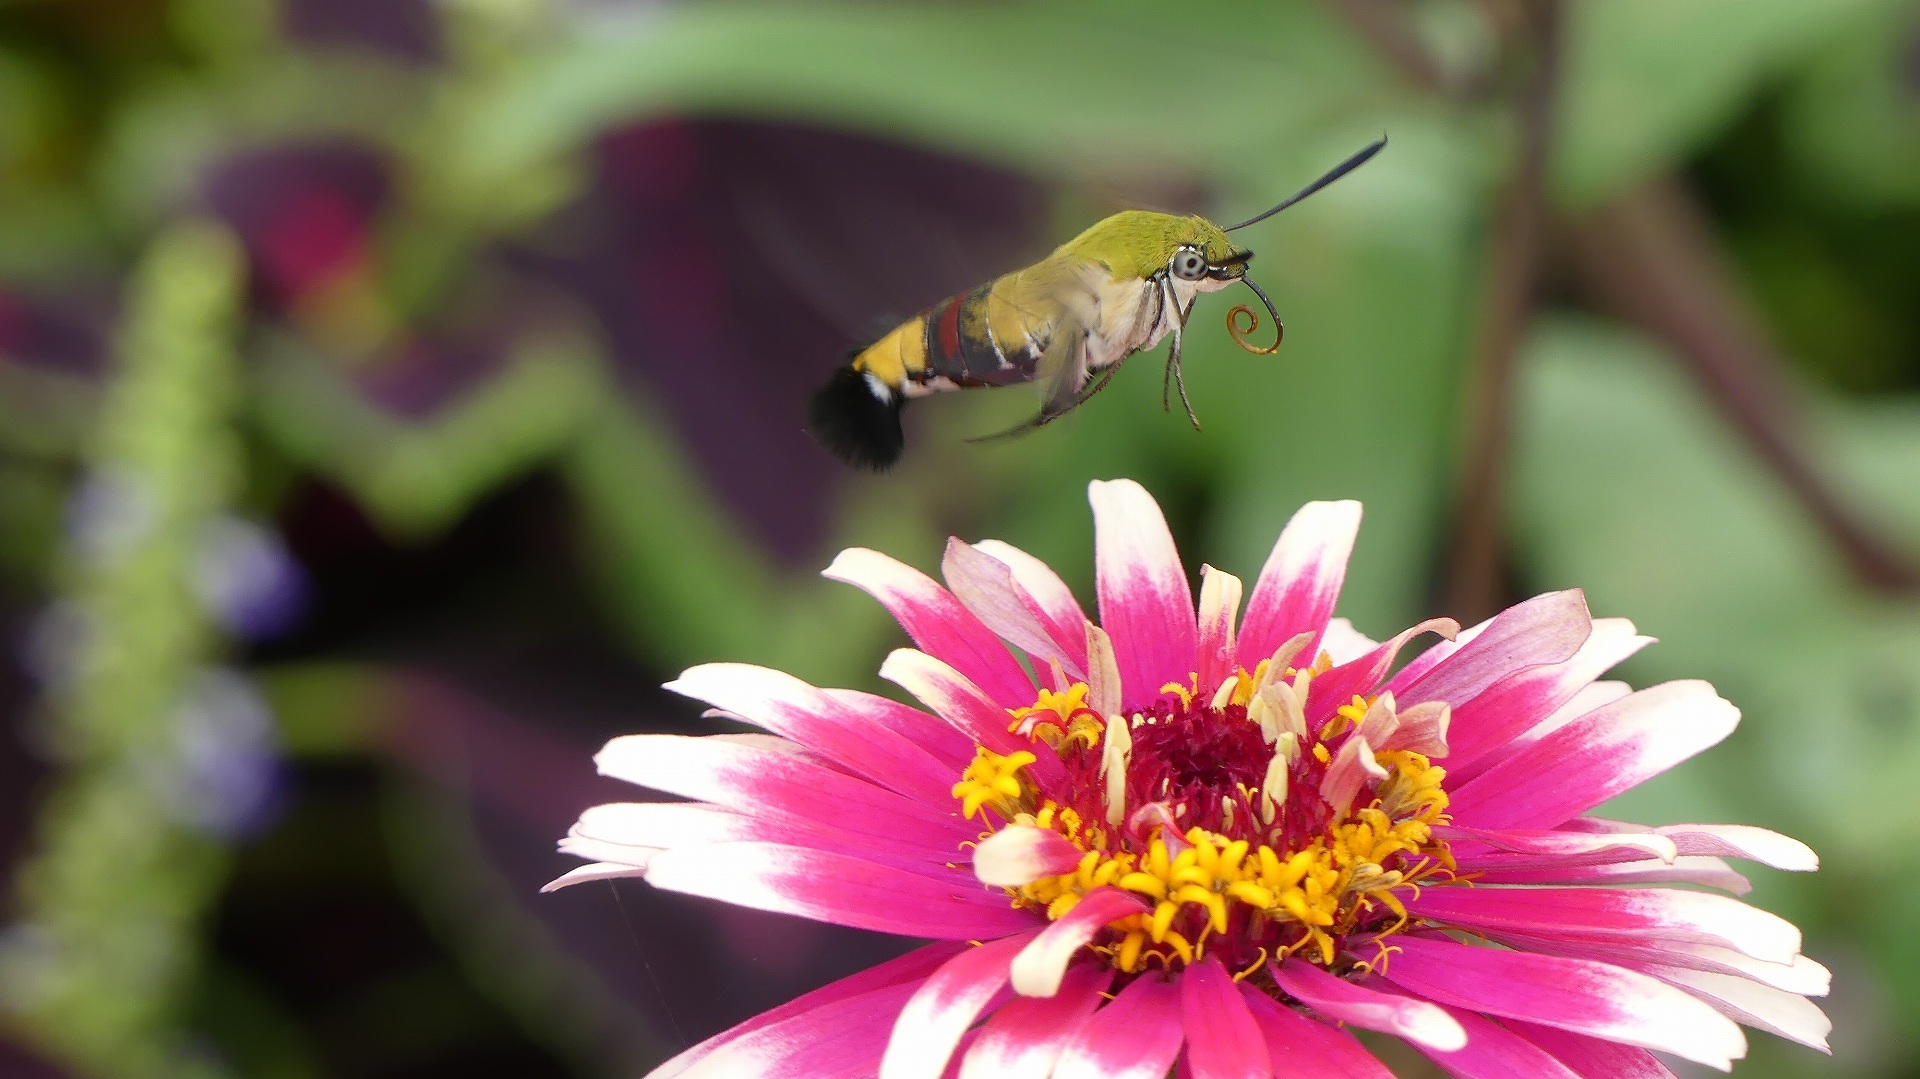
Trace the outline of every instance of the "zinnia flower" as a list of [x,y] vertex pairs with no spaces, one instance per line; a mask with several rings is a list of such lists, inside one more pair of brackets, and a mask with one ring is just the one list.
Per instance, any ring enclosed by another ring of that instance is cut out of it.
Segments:
[[[1332,615],[1361,513],[1357,502],[1309,503],[1283,531],[1236,625],[1242,582],[1203,566],[1198,609],[1161,513],[1134,482],[1093,483],[1099,625],[1044,563],[1004,544],[951,541],[942,566],[948,587],[872,550],[846,550],[825,573],[874,594],[920,648],[894,651],[880,670],[931,711],[735,663],[695,666],[669,687],[770,733],[618,737],[595,758],[602,773],[692,801],[602,805],[585,812],[561,849],[594,860],[552,884],[639,875],[657,887],[935,943],[804,996],[684,1051],[654,1076],[1143,1077],[1389,1076],[1347,1028],[1394,1034],[1456,1076],[1608,1079],[1670,1075],[1655,1051],[1726,1069],[1746,1051],[1740,1022],[1824,1049],[1826,970],[1803,956],[1794,925],[1722,893],[1748,889],[1724,857],[1810,871],[1816,856],[1796,840],[1753,827],[1695,824],[1648,827],[1585,814],[1727,736],[1739,714],[1704,681],[1677,681],[1635,692],[1598,676],[1648,643],[1625,619],[1591,619],[1579,591],[1543,594],[1462,633],[1451,619],[1430,620],[1378,645]],[[1395,670],[1403,645],[1428,632],[1444,639]]]

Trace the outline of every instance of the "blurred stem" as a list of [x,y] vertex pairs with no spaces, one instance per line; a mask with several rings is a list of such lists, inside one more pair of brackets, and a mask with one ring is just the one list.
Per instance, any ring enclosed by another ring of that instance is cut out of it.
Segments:
[[1327,0],[1331,10],[1344,21],[1395,67],[1408,82],[1421,91],[1439,96],[1450,96],[1455,90],[1443,68],[1429,52],[1406,18],[1404,9],[1394,0]]
[[1717,245],[1704,211],[1676,180],[1658,179],[1604,206],[1568,227],[1570,255],[1587,288],[1605,308],[1668,344],[1708,396],[1774,472],[1839,551],[1858,584],[1883,592],[1910,592],[1920,588],[1920,576],[1912,563],[1854,512],[1815,463],[1806,445],[1799,395],[1783,361],[1745,299]]
[[1501,198],[1493,234],[1483,312],[1468,385],[1463,429],[1467,438],[1452,536],[1449,577],[1444,586],[1449,610],[1472,623],[1496,613],[1505,597],[1504,493],[1518,353],[1535,306],[1546,221],[1544,186],[1561,49],[1562,13],[1558,0],[1542,0],[1526,6],[1520,37],[1513,45],[1528,65],[1517,99],[1518,153],[1516,167]]
[[[1666,176],[1629,193],[1563,227],[1554,246],[1565,246],[1586,288],[1602,305],[1670,347],[1712,401],[1837,549],[1856,584],[1889,594],[1920,591],[1920,565],[1855,510],[1818,467],[1799,420],[1800,394],[1782,358],[1750,306],[1705,213],[1677,180]],[[1502,205],[1474,393],[1468,400],[1468,450],[1447,596],[1461,616],[1490,613],[1499,600],[1500,487],[1510,419],[1513,351],[1500,352],[1503,332],[1522,331],[1539,262],[1542,185],[1534,176],[1531,207],[1515,205],[1514,191],[1524,191],[1529,148],[1523,143],[1521,170]],[[1330,7],[1392,62],[1411,85],[1437,95],[1461,98],[1467,90],[1449,86],[1401,11],[1374,0],[1326,0]],[[1490,16],[1506,27],[1525,17],[1537,30],[1544,11],[1558,4],[1489,4]],[[1520,285],[1524,268],[1525,295],[1503,291]],[[1546,109],[1544,97],[1535,96],[1531,107]],[[1544,138],[1531,152],[1544,154]]]

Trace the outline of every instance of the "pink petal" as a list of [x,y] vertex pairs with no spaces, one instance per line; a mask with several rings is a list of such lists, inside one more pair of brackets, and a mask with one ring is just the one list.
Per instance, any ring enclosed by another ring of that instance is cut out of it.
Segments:
[[972,867],[979,880],[984,884],[1000,887],[1019,887],[1043,878],[1071,873],[1076,869],[1084,852],[1052,829],[1016,825],[1003,828],[980,842],[973,852]]
[[[657,803],[615,803],[588,808],[563,842],[562,850],[584,857],[644,865],[657,850],[724,842],[760,841],[836,852],[917,872],[926,872],[930,864],[942,866],[960,860],[953,851],[916,849],[891,840],[853,835],[793,821],[755,817],[705,803],[661,802]],[[634,851],[646,851],[643,861],[631,861]]]
[[[760,1029],[811,1013],[824,1006],[889,987],[908,985],[901,998],[902,1004],[914,985],[970,945],[954,941],[930,944],[810,992],[735,1026],[684,1051],[655,1069],[647,1079],[665,1079],[677,1075],[724,1044]],[[876,1065],[880,1052],[876,1047],[874,1058]]]
[[728,1032],[730,1036],[706,1054],[671,1071],[679,1057],[651,1074],[648,1079],[682,1076],[686,1079],[734,1079],[745,1076],[806,1076],[810,1079],[866,1079],[874,1074],[895,1019],[916,988],[912,983],[884,987],[819,1006],[805,1013],[741,1033]]
[[1568,865],[1528,868],[1516,863],[1510,868],[1487,861],[1476,862],[1476,881],[1485,884],[1563,884],[1567,885],[1692,884],[1719,889],[1739,896],[1751,892],[1751,883],[1718,857],[1680,856],[1669,862],[1658,860],[1617,861],[1593,865]]
[[927,979],[900,1013],[880,1067],[879,1079],[939,1079],[963,1034],[1006,983],[1008,966],[1014,954],[1035,934],[1031,932],[994,941],[958,954]]
[[1727,947],[1692,942],[1627,940],[1562,936],[1544,937],[1502,932],[1491,935],[1494,940],[1514,948],[1600,960],[1643,971],[1656,967],[1676,967],[1751,979],[1797,995],[1822,996],[1830,992],[1831,974],[1822,965],[1800,954],[1789,965],[1762,961]]
[[1301,960],[1290,958],[1269,967],[1280,989],[1328,1018],[1395,1036],[1444,1051],[1454,1049],[1465,1043],[1465,1035],[1456,1021],[1434,1004],[1391,993],[1385,993],[1342,979]]
[[[1674,840],[1679,854],[1713,856],[1751,860],[1785,871],[1815,872],[1819,865],[1818,855],[1803,842],[1767,829],[1744,825],[1698,824],[1688,823],[1658,826],[1649,830]],[[1643,826],[1588,817],[1568,822],[1567,827],[1606,833],[1643,830]]]
[[1089,496],[1093,508],[1096,538],[1096,578],[1101,624],[1111,638],[1122,679],[1124,698],[1129,705],[1138,706],[1158,696],[1160,686],[1172,680],[1184,684],[1195,666],[1196,626],[1193,595],[1160,509],[1147,492],[1131,479],[1090,483]]
[[[1084,677],[1085,661],[1084,615],[1066,585],[1038,560],[1017,552],[1001,557],[994,550],[1012,551],[1003,545],[975,547],[951,538],[942,564],[943,574],[954,594],[996,634],[1035,658],[1038,667],[1045,667],[1047,659],[1058,658],[1063,668],[1075,678]],[[1022,560],[1023,569],[1016,569],[1009,559]]]
[[1047,1079],[1070,1038],[1103,1001],[1101,995],[1112,981],[1113,969],[1100,961],[1073,966],[1066,974],[1059,991],[1051,997],[1016,997],[996,1011],[966,1054],[959,1079]]
[[1235,648],[1235,623],[1242,594],[1242,583],[1237,577],[1203,564],[1198,629],[1199,636],[1196,669],[1200,691],[1204,695],[1211,694],[1238,666]]
[[1350,1035],[1334,1026],[1312,1020],[1277,1002],[1256,988],[1242,983],[1240,992],[1262,1033],[1271,1061],[1281,1062],[1281,1075],[1333,1079],[1394,1079],[1393,1074]]
[[1187,967],[1180,977],[1182,1021],[1187,1041],[1186,1063],[1195,1079],[1272,1079],[1273,1069],[1262,1034],[1230,974],[1210,955]]
[[1448,1053],[1417,1045],[1416,1048],[1457,1079],[1582,1079],[1575,1072],[1536,1045],[1488,1019],[1468,1011],[1448,1008],[1444,1010],[1463,1027],[1467,1039],[1463,1048]]
[[933,939],[989,939],[1033,928],[1039,915],[1009,907],[1004,894],[856,859],[842,854],[762,843],[728,843],[663,851],[648,864],[647,880],[657,887],[749,907],[880,932]]
[[829,831],[843,831],[915,846],[930,852],[958,851],[958,843],[972,839],[977,831],[961,822],[956,812],[938,810],[876,786],[795,757],[720,737],[696,738],[666,735],[632,735],[613,739],[593,758],[601,774],[684,797],[709,802],[740,812]]
[[902,648],[892,651],[880,667],[879,676],[900,685],[980,746],[1003,755],[1024,751],[1036,753],[1037,761],[1028,767],[1044,788],[1053,789],[1065,776],[1058,757],[1041,743],[1030,742],[1010,732],[1008,710],[995,702],[955,669],[927,653]]
[[1281,532],[1250,595],[1239,641],[1239,663],[1250,670],[1298,633],[1316,634],[1302,654],[1310,665],[1338,598],[1362,514],[1361,504],[1356,501],[1310,502],[1300,508]]
[[711,704],[816,751],[856,773],[899,793],[935,804],[949,800],[954,775],[948,767],[907,738],[842,705],[830,695],[790,675],[767,668],[737,663],[712,663],[692,667],[664,688]]
[[1163,1079],[1178,1057],[1182,1042],[1179,997],[1176,987],[1158,975],[1144,975],[1125,987],[1112,1002],[1085,1020],[1065,1047],[1054,1070],[1053,1079]]
[[848,583],[865,590],[885,606],[921,650],[942,659],[1006,708],[1026,707],[1037,696],[1031,679],[994,634],[954,596],[924,574],[889,557],[867,549],[853,548],[843,551],[823,573],[824,577]]
[[1701,999],[1731,1019],[1830,1054],[1827,1038],[1832,1029],[1832,1022],[1819,1007],[1802,995],[1787,992],[1740,977],[1680,968],[1649,967],[1646,972]]
[[1600,680],[1583,687],[1567,702],[1533,727],[1508,743],[1499,753],[1484,756],[1465,771],[1471,774],[1461,780],[1475,777],[1487,767],[1534,744],[1578,719],[1630,696],[1634,691],[1630,684],[1615,680]]
[[1016,992],[1026,997],[1048,997],[1057,993],[1068,965],[1086,943],[1103,928],[1115,920],[1151,909],[1140,897],[1113,887],[1101,887],[1088,892],[1072,910],[1053,922],[1011,962],[1011,981]]
[[1445,701],[1458,710],[1492,685],[1518,671],[1538,665],[1559,663],[1573,657],[1591,633],[1591,622],[1583,594],[1578,589],[1541,595],[1516,605],[1496,616],[1482,633],[1433,666],[1431,670],[1394,691],[1398,702],[1407,707],[1429,700]]
[[857,690],[833,688],[823,691],[842,706],[855,712],[875,724],[896,732],[933,755],[957,773],[974,759],[976,744],[939,717],[889,698]]
[[1592,633],[1573,657],[1565,661],[1526,668],[1504,677],[1457,709],[1450,730],[1450,750],[1447,763],[1448,774],[1458,784],[1482,770],[1470,767],[1485,756],[1500,750],[1547,718],[1603,673],[1652,642],[1652,638],[1636,635],[1632,623],[1624,619],[1599,619],[1592,622]]
[[1702,681],[1677,681],[1648,688],[1587,715],[1508,756],[1451,793],[1450,814],[1462,825],[1483,828],[1534,828],[1555,826],[1675,765],[1725,738],[1737,724],[1740,712]]
[[1515,1034],[1535,1044],[1566,1065],[1584,1079],[1675,1079],[1674,1074],[1650,1052],[1641,1048],[1589,1037],[1549,1027],[1509,1020],[1505,1025]]
[[1600,962],[1464,945],[1450,940],[1404,935],[1393,942],[1400,951],[1393,957],[1385,977],[1406,990],[1446,1005],[1531,1022],[1670,1053],[1715,1067],[1725,1067],[1746,1053],[1745,1039],[1737,1026],[1700,1001],[1649,976]]
[[[1462,849],[1462,843],[1472,843],[1496,850],[1528,855],[1563,857],[1586,855],[1603,852],[1618,852],[1623,858],[1634,857],[1634,851],[1650,854],[1669,862],[1679,854],[1671,838],[1647,832],[1601,835],[1549,830],[1495,830],[1441,826],[1433,829],[1434,835],[1455,845],[1455,859],[1479,862],[1470,848]],[[1484,858],[1487,865],[1498,866],[1499,861]]]
[[1673,889],[1432,887],[1405,901],[1408,910],[1421,917],[1464,928],[1548,936],[1565,935],[1614,939],[1703,943],[1730,946],[1763,961],[1787,964],[1800,952],[1800,930],[1784,919],[1726,896]]

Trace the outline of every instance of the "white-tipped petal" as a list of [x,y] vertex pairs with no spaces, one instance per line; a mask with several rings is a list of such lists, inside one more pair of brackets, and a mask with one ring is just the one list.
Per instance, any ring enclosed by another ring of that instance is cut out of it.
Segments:
[[1070,911],[1054,922],[1014,957],[1010,967],[1011,984],[1018,994],[1030,997],[1050,997],[1058,992],[1069,962],[1092,937],[1117,919],[1146,911],[1149,906],[1139,897],[1116,888],[1104,887],[1091,891]]

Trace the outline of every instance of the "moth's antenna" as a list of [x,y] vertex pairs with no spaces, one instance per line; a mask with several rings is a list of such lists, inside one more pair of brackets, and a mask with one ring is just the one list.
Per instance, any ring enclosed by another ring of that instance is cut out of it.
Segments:
[[1249,219],[1228,227],[1224,231],[1231,232],[1254,224],[1266,219],[1299,202],[1365,163],[1387,145],[1388,139],[1383,137],[1350,157],[1297,193],[1269,209]]

